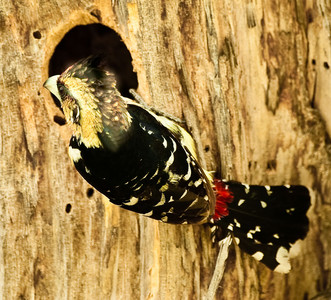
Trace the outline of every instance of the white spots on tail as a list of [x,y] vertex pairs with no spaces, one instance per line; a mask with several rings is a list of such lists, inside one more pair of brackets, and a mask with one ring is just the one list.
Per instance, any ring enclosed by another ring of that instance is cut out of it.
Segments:
[[287,188],[290,189],[292,187],[289,185],[283,185]]
[[238,206],[240,206],[247,200],[243,199],[240,199],[238,202]]
[[250,186],[248,184],[244,183],[241,184],[245,187],[245,188],[249,190],[250,188]]
[[247,238],[252,239],[253,239],[253,236],[251,232],[249,231],[247,234]]
[[227,228],[228,230],[233,231],[233,224],[229,224]]
[[268,195],[269,197],[273,192],[271,191],[271,187],[268,185],[266,185],[265,188]]
[[71,148],[73,147],[69,146],[69,155],[73,162],[77,162],[81,159],[82,159],[81,155],[81,151],[80,150],[76,148]]
[[255,228],[255,232],[261,232],[261,227],[260,226],[256,226]]
[[247,238],[249,234],[251,236],[252,236],[252,237],[250,237],[248,238],[252,238],[254,237],[251,235],[255,234],[257,232],[261,232],[261,227],[257,225],[256,227],[255,225],[255,228],[248,231]]
[[236,237],[234,237],[235,242],[238,246],[240,242],[240,239]]
[[129,201],[128,202],[124,202],[124,205],[128,206],[132,206],[138,203],[139,199],[136,197],[131,197]]
[[291,214],[294,210],[295,212],[295,208],[288,208],[290,209],[286,209],[286,213]]
[[277,252],[276,256],[276,260],[279,264],[274,270],[274,271],[282,273],[287,273],[290,271],[291,267],[290,263],[289,262],[289,253],[287,249],[283,247],[280,247]]
[[244,183],[241,184],[245,187],[245,193],[248,194],[250,190],[250,186],[248,184]]
[[274,234],[273,237],[277,239],[279,239],[280,238],[278,234]]
[[168,202],[169,202],[169,203],[174,201],[174,200],[173,196],[170,196],[170,198]]
[[241,227],[241,224],[236,220],[238,219],[234,219],[235,226],[239,228]]
[[261,203],[262,208],[266,208],[267,207],[267,203],[264,201],[260,201],[260,205]]
[[258,251],[256,252],[251,256],[254,258],[259,261],[261,261],[263,259],[264,255],[262,252]]

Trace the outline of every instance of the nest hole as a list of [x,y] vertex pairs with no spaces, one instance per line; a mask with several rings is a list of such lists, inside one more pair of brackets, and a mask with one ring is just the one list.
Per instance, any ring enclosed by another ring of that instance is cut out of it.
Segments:
[[[73,28],[66,34],[56,48],[53,55],[50,60],[49,67],[49,76],[60,74],[73,64],[79,60],[87,57],[91,55],[102,55],[102,63],[105,68],[111,71],[116,75],[117,83],[117,87],[123,96],[130,97],[129,89],[136,89],[138,85],[136,73],[133,71],[132,58],[130,53],[118,34],[113,30],[108,27],[101,24],[91,24],[87,25],[80,25]],[[55,104],[60,107],[60,103],[53,97]]]

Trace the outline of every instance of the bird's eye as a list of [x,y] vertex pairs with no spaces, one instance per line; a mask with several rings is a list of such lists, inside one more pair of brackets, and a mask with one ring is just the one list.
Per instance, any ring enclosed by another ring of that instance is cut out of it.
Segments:
[[79,108],[77,105],[73,108],[72,113],[71,119],[72,123],[77,123],[79,122],[80,112]]
[[61,83],[58,83],[58,90],[61,97],[62,98],[64,98],[66,95],[67,90],[65,86]]

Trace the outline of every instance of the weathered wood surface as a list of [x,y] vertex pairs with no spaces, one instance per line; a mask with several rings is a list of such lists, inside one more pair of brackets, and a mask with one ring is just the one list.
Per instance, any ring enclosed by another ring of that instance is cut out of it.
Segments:
[[[292,260],[293,271],[286,276],[271,272],[232,246],[223,280],[217,294],[216,299],[312,299],[327,299],[331,286],[331,214],[330,81],[331,48],[330,35],[331,9],[328,1],[229,1],[121,1],[74,1],[51,0],[32,1],[0,0],[1,59],[0,104],[0,299],[202,299],[205,295],[213,272],[217,251],[210,243],[209,228],[194,226],[173,226],[159,223],[109,205],[98,192],[87,197],[88,186],[73,168],[67,154],[69,130],[53,121],[54,115],[62,115],[41,83],[48,77],[48,64],[56,46],[70,29],[77,25],[100,22],[118,32],[131,53],[134,67],[138,74],[139,93],[152,105],[185,120],[196,140],[201,161],[207,169],[221,171],[225,177],[257,184],[303,184],[311,187],[316,195],[309,213],[311,228],[307,239],[302,243],[299,255]],[[70,212],[66,212],[68,202],[71,206]]]

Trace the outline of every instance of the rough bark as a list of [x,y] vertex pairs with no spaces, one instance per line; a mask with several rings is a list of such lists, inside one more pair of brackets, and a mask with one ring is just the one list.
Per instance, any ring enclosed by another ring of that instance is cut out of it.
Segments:
[[293,271],[288,275],[274,274],[231,245],[224,277],[217,292],[218,299],[325,299],[331,288],[331,195],[330,98],[330,35],[331,9],[328,1],[246,1],[242,0],[160,1],[82,1],[45,0],[17,1],[0,0],[1,60],[0,103],[0,293],[3,299],[202,299],[206,294],[214,268],[218,248],[211,245],[209,228],[202,226],[172,226],[144,218],[111,205],[97,192],[88,198],[88,186],[73,168],[67,154],[70,130],[53,122],[54,115],[62,115],[41,83],[48,77],[48,64],[56,46],[73,26],[100,22],[115,30],[122,38],[131,53],[139,84],[138,92],[152,105],[185,120],[196,141],[202,165],[210,170],[216,170],[225,177],[256,184],[302,184],[312,188],[315,196],[309,214],[311,227],[308,237],[302,242],[298,256],[292,259]]

